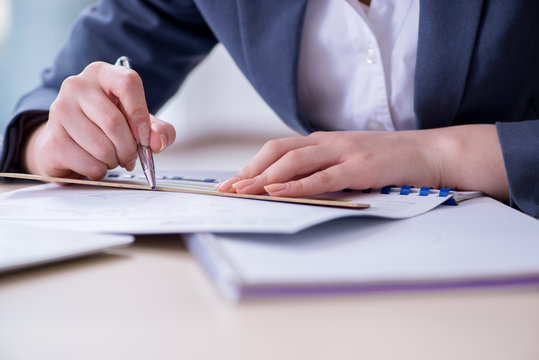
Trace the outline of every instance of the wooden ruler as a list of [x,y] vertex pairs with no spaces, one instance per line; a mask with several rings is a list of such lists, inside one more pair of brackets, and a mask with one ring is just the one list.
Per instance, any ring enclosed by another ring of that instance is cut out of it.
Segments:
[[[186,189],[171,187],[162,187],[158,186],[154,191],[176,192],[236,198],[281,202],[302,204],[356,209],[369,208],[370,204],[364,204],[352,202],[348,200],[328,199],[306,198],[277,197],[266,195],[256,195],[218,192],[218,190]],[[145,190],[151,190],[150,186],[141,184],[131,183],[127,181],[97,181],[81,179],[74,179],[54,177],[17,173],[0,173],[0,177],[22,179],[39,181],[44,182],[51,182],[76,184],[107,187],[128,189]]]

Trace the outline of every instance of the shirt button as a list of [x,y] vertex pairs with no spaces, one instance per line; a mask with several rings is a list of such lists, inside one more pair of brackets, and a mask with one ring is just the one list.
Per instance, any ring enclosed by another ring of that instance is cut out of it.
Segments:
[[380,122],[376,120],[369,120],[367,124],[366,129],[370,131],[384,131],[385,129],[384,125]]
[[368,64],[372,64],[376,63],[376,53],[375,49],[371,48],[368,48],[366,52],[366,56],[365,59]]

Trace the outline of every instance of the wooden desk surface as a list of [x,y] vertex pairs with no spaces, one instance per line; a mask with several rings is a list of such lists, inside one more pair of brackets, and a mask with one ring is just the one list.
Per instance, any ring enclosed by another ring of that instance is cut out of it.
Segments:
[[[138,237],[133,246],[97,255],[0,276],[0,360],[51,359],[349,359],[520,359],[539,359],[539,288],[528,288],[458,291],[285,299],[231,305],[223,301],[203,272],[185,249],[179,235]],[[11,190],[13,185],[0,185],[0,191]]]

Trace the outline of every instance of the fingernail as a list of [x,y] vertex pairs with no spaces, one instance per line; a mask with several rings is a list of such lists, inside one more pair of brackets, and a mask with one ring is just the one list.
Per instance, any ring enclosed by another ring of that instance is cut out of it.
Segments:
[[139,140],[140,143],[144,146],[149,146],[150,144],[150,129],[147,123],[141,123],[138,128]]
[[248,179],[237,182],[231,186],[238,191],[243,189],[254,184],[256,181],[256,179]]
[[161,150],[160,148],[159,152],[163,151],[166,147],[167,146],[167,142],[165,134],[161,134],[160,136],[161,142]]
[[241,180],[240,176],[235,176],[231,178],[222,182],[215,187],[220,191],[225,192],[231,191],[230,190],[232,189],[232,185],[236,183]]
[[267,193],[274,193],[282,191],[287,189],[288,185],[289,184],[283,183],[279,183],[281,184],[273,184],[265,186],[264,189],[265,189]]

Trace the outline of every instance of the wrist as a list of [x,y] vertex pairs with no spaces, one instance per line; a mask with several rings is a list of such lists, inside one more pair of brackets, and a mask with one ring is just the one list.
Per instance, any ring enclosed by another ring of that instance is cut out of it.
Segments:
[[435,152],[434,158],[440,173],[440,187],[447,187],[459,190],[478,190],[501,201],[507,201],[509,194],[507,178],[499,141],[495,125],[487,124],[476,124],[450,127],[430,130],[433,134],[429,138]]
[[39,125],[30,131],[23,142],[20,161],[20,165],[23,171],[28,173],[35,174],[41,174],[38,160],[36,155],[37,155],[38,142],[40,134],[45,130],[46,122]]

